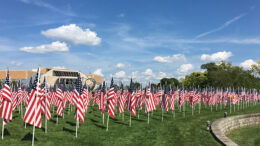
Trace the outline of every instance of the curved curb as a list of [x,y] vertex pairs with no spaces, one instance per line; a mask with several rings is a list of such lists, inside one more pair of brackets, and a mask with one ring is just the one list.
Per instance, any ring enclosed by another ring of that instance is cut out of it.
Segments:
[[253,114],[241,115],[224,118],[222,118],[214,122],[213,123],[211,127],[213,135],[223,144],[229,146],[237,146],[237,144],[235,143],[227,137],[226,137],[225,133],[226,133],[235,129],[247,126],[260,124],[260,113],[256,113],[258,114]]

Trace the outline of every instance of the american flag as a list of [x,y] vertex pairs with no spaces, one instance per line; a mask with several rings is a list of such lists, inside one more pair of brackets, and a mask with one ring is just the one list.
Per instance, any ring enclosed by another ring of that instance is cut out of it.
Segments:
[[63,107],[62,102],[63,104],[63,93],[61,89],[61,85],[59,85],[58,89],[56,91],[57,105],[57,114],[61,116],[62,116]]
[[42,113],[45,117],[48,121],[51,117],[50,106],[50,100],[49,95],[51,94],[48,94],[48,89],[46,79],[46,78],[45,76],[42,86],[42,92],[43,98],[41,104],[41,109]]
[[156,108],[155,101],[154,103],[154,99],[155,95],[154,97],[153,87],[150,87],[147,91],[147,95],[148,99],[146,107],[146,113],[150,113],[148,112],[155,110]]
[[128,97],[127,108],[130,112],[131,110],[132,115],[135,116],[136,115],[135,104],[135,92],[133,92],[133,86],[132,79],[131,77],[130,85],[128,93]]
[[87,111],[87,108],[89,104],[89,99],[90,101],[89,96],[89,92],[88,94],[89,90],[88,92],[88,86],[85,85],[87,84],[84,85],[83,94],[82,92],[84,99],[84,110]]
[[29,99],[28,104],[27,104],[24,118],[24,122],[28,123],[37,127],[41,128],[41,109],[40,96],[41,90],[39,80],[40,74],[39,70],[41,70],[38,68],[35,79],[33,84],[31,93]]
[[3,120],[2,125],[4,125],[11,121],[12,119],[12,108],[11,91],[9,82],[9,70],[7,70],[7,72],[5,84],[3,89],[2,90],[2,100],[3,98],[2,102],[1,113],[1,117]]
[[76,89],[74,89],[74,96],[73,96],[75,103],[76,108],[75,117],[77,121],[79,119],[84,125],[84,105],[82,93],[82,84],[80,74],[78,74],[78,77],[76,83]]
[[104,80],[103,84],[100,95],[100,106],[99,104],[101,112],[104,113],[106,109],[106,87],[105,82]]
[[182,90],[180,94],[179,95],[179,107],[183,107],[181,106],[183,105],[185,101],[184,94],[184,86],[182,84]]
[[121,94],[119,100],[119,113],[123,113],[124,111],[124,105],[125,97],[123,84],[121,84]]
[[168,110],[168,92],[167,81],[165,84],[165,89],[164,93],[162,97],[161,105],[162,109],[166,110],[167,112]]
[[111,80],[110,90],[108,92],[108,100],[109,104],[108,109],[108,115],[110,115],[114,120],[115,115],[114,110],[115,110],[114,105],[115,107],[115,94],[113,80],[113,76]]

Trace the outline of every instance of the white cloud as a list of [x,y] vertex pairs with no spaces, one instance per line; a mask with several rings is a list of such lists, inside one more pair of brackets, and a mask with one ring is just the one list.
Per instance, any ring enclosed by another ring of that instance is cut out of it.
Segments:
[[75,24],[72,24],[68,25],[64,25],[57,28],[50,29],[41,32],[44,36],[55,39],[60,40],[76,45],[81,44],[86,45],[90,45],[95,46],[100,44],[101,42],[101,38],[97,37],[97,36],[96,32],[91,31],[90,29],[86,29],[84,30]]
[[11,61],[10,64],[11,65],[18,67],[23,65],[23,62]]
[[145,72],[142,72],[143,75],[148,76],[153,76],[153,72],[152,69],[148,68],[148,70],[147,68]]
[[139,78],[138,71],[134,71],[136,72],[132,72],[130,76],[127,77],[129,78],[136,79],[138,76]]
[[50,43],[52,44],[44,44],[39,46],[33,47],[24,47],[19,49],[22,51],[32,53],[40,53],[40,54],[52,52],[64,52],[69,51],[69,49],[66,43],[65,42],[61,42],[57,41],[55,42]]
[[121,18],[125,17],[125,14],[123,13],[121,13],[117,16]]
[[41,0],[19,0],[22,2],[27,4],[31,4],[41,7],[46,8],[52,11],[60,13],[64,15],[71,16],[75,16],[75,13],[70,10],[70,8],[65,11],[63,10],[65,9],[59,9],[59,8],[54,6],[49,3],[45,2]]
[[183,64],[180,66],[181,67],[177,69],[177,73],[180,74],[186,74],[191,70],[194,68],[192,64]]
[[202,61],[222,61],[226,60],[230,57],[232,56],[232,52],[228,52],[224,51],[222,52],[217,52],[210,55],[208,54],[202,54],[200,58]]
[[182,61],[186,61],[186,57],[182,54],[174,54],[176,55],[161,57],[163,56],[157,56],[153,58],[154,61],[164,63],[168,63]]
[[256,64],[256,62],[251,59],[247,59],[249,60],[245,60],[244,62],[240,63],[240,66],[244,68],[245,69],[250,69],[253,64]]
[[156,74],[156,79],[160,80],[160,79],[168,77],[167,76],[167,74],[163,72],[159,72],[157,76]]
[[207,32],[205,32],[196,36],[195,38],[200,38],[206,36],[210,34],[221,30],[227,27],[234,22],[240,19],[246,15],[246,13],[242,13],[244,14],[241,14],[235,17],[230,20],[226,21],[224,24],[219,27],[214,29]]
[[98,68],[100,69],[95,70],[93,74],[103,77],[104,75],[102,73],[102,69]]
[[126,65],[122,63],[118,63],[116,66],[116,68],[121,69],[119,68],[124,68],[125,66]]
[[142,72],[142,76],[139,77],[141,77],[140,80],[144,80],[149,81],[153,79],[154,79],[154,74],[152,70],[152,69],[149,68],[144,71],[146,72]]
[[117,72],[114,76],[113,74],[113,77],[118,78],[125,78],[126,76],[126,75],[125,71],[121,71]]

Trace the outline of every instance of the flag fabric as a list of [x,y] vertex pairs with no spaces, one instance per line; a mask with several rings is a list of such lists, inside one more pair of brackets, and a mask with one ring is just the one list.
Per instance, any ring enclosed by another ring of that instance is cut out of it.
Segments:
[[130,112],[131,110],[132,115],[135,116],[136,115],[135,104],[135,92],[133,92],[133,85],[132,80],[131,78],[130,85],[128,93],[128,97],[127,108]]
[[124,109],[125,97],[123,84],[121,84],[121,94],[119,98],[119,114],[124,112]]
[[63,93],[60,87],[56,90],[57,105],[57,114],[61,116],[62,116],[63,107],[62,102],[63,104]]
[[78,77],[76,83],[76,89],[74,89],[74,96],[73,96],[76,108],[75,116],[76,120],[80,120],[84,125],[84,103],[82,93],[82,84],[80,74],[78,74]]
[[168,106],[169,94],[168,96],[169,93],[168,92],[167,81],[165,85],[165,89],[164,93],[162,97],[161,105],[162,109],[166,110],[168,113]]
[[43,97],[41,103],[41,111],[45,118],[48,120],[51,118],[50,105],[50,94],[48,94],[48,89],[47,85],[46,78],[44,78],[44,81],[42,85],[42,95]]
[[26,109],[24,117],[24,122],[28,123],[35,126],[39,128],[41,128],[41,98],[41,94],[40,96],[41,90],[39,80],[40,75],[39,71],[39,67],[33,84],[32,89]]
[[155,98],[152,86],[151,88],[147,89],[147,95],[148,99],[146,107],[146,113],[150,113],[148,112],[152,111],[156,109],[156,107],[154,100],[154,96]]
[[7,72],[5,84],[3,89],[2,90],[2,101],[1,106],[2,104],[1,109],[1,117],[3,120],[2,125],[4,125],[11,121],[12,121],[12,103],[11,94],[10,83],[9,76],[9,72],[7,69]]
[[108,100],[109,104],[108,109],[108,115],[110,115],[114,120],[115,115],[114,110],[115,112],[115,107],[114,109],[115,103],[115,94],[113,82],[113,76],[112,78],[110,88],[108,92]]
[[101,111],[103,115],[106,109],[106,93],[105,89],[106,87],[105,82],[104,80],[103,84],[100,95],[100,103],[99,108]]
[[183,105],[185,101],[184,94],[184,88],[182,88],[182,90],[179,95],[179,107],[183,107],[181,106]]

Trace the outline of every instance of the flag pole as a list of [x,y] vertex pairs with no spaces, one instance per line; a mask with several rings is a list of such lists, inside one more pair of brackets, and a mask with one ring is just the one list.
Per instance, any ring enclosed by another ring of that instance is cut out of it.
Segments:
[[[23,119],[23,108],[22,108],[23,104],[21,103],[20,108],[21,108],[21,117]],[[23,101],[22,101],[23,102]]]
[[77,112],[78,112],[76,108],[76,126],[75,125],[76,129],[76,134],[75,135],[77,139],[77,135],[78,123],[78,119],[79,121],[78,117],[78,113]]
[[34,121],[33,131],[32,144],[32,146],[34,146],[34,141],[35,129],[35,123]]
[[[44,91],[45,93],[45,133],[47,133],[47,107],[46,109],[47,104],[47,100],[46,91]],[[46,81],[45,84],[45,90],[47,89],[47,85],[46,87],[47,83],[46,85],[47,79],[45,76]]]
[[[192,107],[192,117],[194,114],[194,104],[192,103],[193,104]],[[193,98],[194,98],[194,97],[193,96]],[[192,100],[192,102],[193,102],[193,101]]]
[[139,120],[139,115],[140,107],[138,110],[138,118]]
[[149,111],[148,113],[148,125],[149,123]]
[[4,137],[4,127],[5,123],[4,125],[4,120],[2,118],[2,141]]
[[129,127],[131,127],[131,110],[130,112],[130,116]]
[[[37,115],[36,110],[38,102],[37,104],[38,100],[37,101],[38,96],[38,86],[37,88],[39,81],[39,76],[41,75],[38,74],[38,79],[36,85],[36,97],[35,97],[37,102],[36,103],[36,107],[35,104],[33,105],[35,106],[34,109],[34,114],[33,129],[32,144],[32,146],[34,146],[34,142],[35,132],[35,127],[36,113]],[[39,73],[40,69],[40,64],[38,67],[38,72],[37,73]]]
[[[183,110],[184,118],[185,116],[185,109],[186,103],[185,105],[186,101],[185,102],[184,100]],[[185,100],[185,98],[183,99]]]
[[77,137],[77,132],[78,126],[77,128],[78,123],[78,119],[77,118],[76,125],[76,139]]
[[102,113],[103,117],[102,115],[102,122],[104,126],[104,113]]
[[[57,115],[56,120],[56,125],[58,125],[58,105],[56,111]],[[60,88],[60,78],[59,79],[59,87],[57,88]],[[56,100],[59,101],[59,98]],[[60,89],[60,90],[61,90],[62,89]],[[57,90],[56,89],[56,91],[57,91]],[[60,100],[60,102],[61,102],[61,101]],[[59,103],[59,102],[58,101],[58,103]]]
[[108,131],[109,121],[109,115],[108,113],[107,123],[107,127],[106,131]]
[[163,121],[163,107],[162,109],[162,123]]
[[201,103],[201,96],[198,98],[200,98],[199,107],[199,113],[200,115]]

